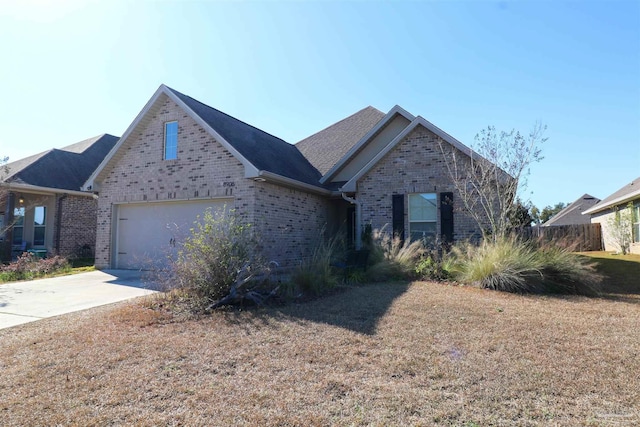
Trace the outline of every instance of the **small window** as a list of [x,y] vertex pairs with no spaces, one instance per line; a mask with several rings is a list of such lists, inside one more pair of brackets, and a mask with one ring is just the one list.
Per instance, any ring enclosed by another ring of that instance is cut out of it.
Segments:
[[12,245],[21,245],[23,241],[24,219],[25,211],[24,207],[14,208],[14,219],[12,235]]
[[45,246],[46,215],[46,207],[42,206],[36,206],[34,212],[34,233],[33,246]]
[[410,239],[413,241],[424,239],[426,243],[431,243],[435,240],[437,229],[437,195],[434,193],[426,193],[422,194],[409,194],[409,227]]
[[633,218],[632,221],[633,243],[640,243],[640,201],[633,206],[632,215]]
[[178,121],[165,123],[164,150],[164,160],[170,160],[177,159],[178,132]]

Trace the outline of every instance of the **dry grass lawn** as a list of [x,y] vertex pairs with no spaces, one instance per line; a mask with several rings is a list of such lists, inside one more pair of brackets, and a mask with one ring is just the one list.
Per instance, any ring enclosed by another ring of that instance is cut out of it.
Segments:
[[420,282],[411,284],[380,284],[353,288],[327,298],[303,304],[257,310],[219,312],[201,319],[171,319],[136,303],[120,304],[45,320],[0,331],[0,418],[3,426],[102,425],[257,425],[262,426],[327,425],[562,426],[623,426],[640,425],[640,306],[637,299],[525,296]]

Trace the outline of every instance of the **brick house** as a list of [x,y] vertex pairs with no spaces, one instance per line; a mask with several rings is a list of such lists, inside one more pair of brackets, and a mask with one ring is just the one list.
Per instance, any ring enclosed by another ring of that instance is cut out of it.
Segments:
[[590,216],[591,223],[601,223],[603,242],[605,251],[617,251],[620,249],[618,244],[612,235],[610,222],[615,216],[617,212],[623,213],[630,209],[632,221],[630,233],[631,235],[631,241],[629,249],[631,253],[640,254],[640,176],[630,183],[621,188],[590,208],[584,211],[584,215]]
[[5,231],[0,237],[2,244],[1,260],[9,260],[25,250],[36,250],[42,253],[66,256],[76,255],[81,249],[84,255],[91,255],[95,247],[97,200],[93,194],[81,191],[82,185],[117,142],[118,138],[107,133],[60,149],[54,149],[7,164],[0,172],[0,231]]
[[293,145],[232,117],[162,84],[129,127],[114,148],[86,182],[84,189],[98,194],[96,261],[97,268],[152,268],[176,250],[176,243],[185,237],[197,216],[209,207],[233,209],[257,229],[263,256],[289,267],[310,253],[317,241],[325,235],[343,230],[355,246],[359,246],[362,227],[369,223],[373,229],[386,227],[405,238],[438,238],[451,241],[478,234],[477,225],[461,211],[453,208],[457,196],[448,176],[444,152],[457,151],[466,160],[471,153],[470,149],[420,116],[414,116],[396,105],[387,113],[368,107]]

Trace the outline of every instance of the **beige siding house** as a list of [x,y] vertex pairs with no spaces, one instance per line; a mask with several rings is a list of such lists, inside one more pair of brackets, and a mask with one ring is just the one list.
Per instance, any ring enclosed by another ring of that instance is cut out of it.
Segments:
[[640,254],[640,176],[634,180],[584,212],[584,214],[590,216],[591,223],[600,223],[602,229],[604,249],[607,251],[621,251],[620,246],[614,236],[612,228],[612,221],[618,211],[624,215],[630,211],[631,221],[629,233],[631,237],[631,241],[629,249],[631,253]]
[[175,252],[198,216],[209,207],[234,210],[255,226],[260,238],[260,250],[268,260],[274,260],[283,266],[293,266],[312,251],[319,239],[342,230],[357,248],[360,244],[361,229],[369,224],[374,228],[386,227],[405,238],[426,238],[452,241],[479,233],[475,225],[461,211],[453,208],[457,197],[447,174],[443,152],[456,151],[464,157],[472,152],[463,144],[419,116],[414,116],[396,105],[387,114],[370,106],[295,144],[290,144],[162,84],[84,185],[84,189],[98,195],[96,265],[100,268],[156,268]]

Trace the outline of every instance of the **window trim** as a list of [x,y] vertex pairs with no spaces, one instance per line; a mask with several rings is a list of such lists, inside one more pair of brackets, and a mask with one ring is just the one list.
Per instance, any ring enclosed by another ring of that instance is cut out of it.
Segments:
[[[431,193],[409,193],[407,198],[409,231],[408,236],[411,241],[413,236],[412,228],[412,224],[416,223],[427,224],[435,224],[435,230],[433,234],[433,238],[435,239],[438,233],[437,229],[438,225],[438,193],[433,192]],[[413,220],[412,217],[411,201],[412,197],[419,196],[423,195],[431,195],[433,196],[435,211],[435,219],[431,220]]]
[[[14,222],[12,225],[12,240],[11,244],[15,246],[20,245],[25,241],[24,234],[25,224],[26,210],[24,206],[14,207],[14,216],[13,214]],[[21,237],[20,242],[16,242],[16,229],[20,229],[20,235]],[[17,219],[15,219],[19,217],[22,219],[21,223],[19,224]],[[20,214],[16,213],[19,211],[23,212]]]
[[[33,246],[44,247],[46,244],[46,234],[47,212],[47,206],[37,206],[34,208],[33,229]],[[36,211],[38,208],[42,208],[44,210],[42,224],[37,224],[36,219],[36,215],[37,217]],[[43,229],[42,239],[42,243],[36,243],[36,230]]]
[[[176,160],[178,156],[178,134],[179,128],[177,119],[173,121],[168,121],[164,123],[164,135],[163,156],[163,160]],[[174,150],[172,153],[172,158],[167,155],[169,154],[168,149],[170,146],[168,137],[170,136],[169,131],[169,125],[175,125],[175,145]]]

